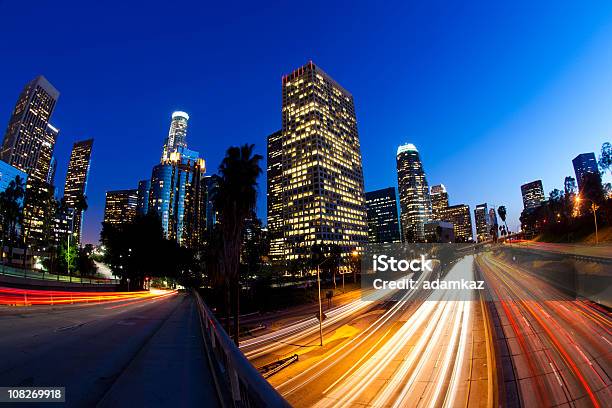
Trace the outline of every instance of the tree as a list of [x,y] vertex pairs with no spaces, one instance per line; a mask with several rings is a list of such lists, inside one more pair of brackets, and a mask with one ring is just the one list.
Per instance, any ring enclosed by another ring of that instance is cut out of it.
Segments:
[[604,171],[612,171],[612,144],[608,142],[604,142],[601,149],[601,154],[598,163],[600,168]]
[[16,176],[15,179],[10,181],[5,191],[0,193],[0,212],[2,231],[2,254],[4,254],[4,246],[8,243],[9,251],[9,264],[12,260],[13,246],[17,244],[21,227],[23,220],[23,201],[25,193],[25,188],[24,181],[20,176]]
[[223,259],[222,263],[223,273],[233,289],[234,335],[234,340],[237,346],[239,343],[239,302],[240,288],[239,267],[242,239],[242,234],[246,218],[250,216],[255,209],[257,190],[257,179],[262,172],[259,162],[263,159],[261,155],[253,154],[254,145],[246,144],[240,147],[231,147],[227,150],[226,155],[219,168],[219,185],[214,200],[215,206],[217,210],[223,244]]
[[498,207],[497,211],[500,218],[504,224],[505,225],[505,229],[502,235],[506,235],[506,231],[508,231],[506,220],[507,211],[505,206],[503,205],[502,205]]

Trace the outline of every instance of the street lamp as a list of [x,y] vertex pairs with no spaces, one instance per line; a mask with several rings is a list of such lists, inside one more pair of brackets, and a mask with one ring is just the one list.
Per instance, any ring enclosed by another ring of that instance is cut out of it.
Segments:
[[325,261],[325,260],[320,263],[317,264],[317,277],[318,291],[319,313],[319,322],[320,340],[320,344],[321,348],[323,346],[322,333],[322,307],[321,292],[320,271],[320,267]]
[[576,195],[575,199],[575,203],[579,205],[582,200],[586,200],[590,202],[591,204],[591,208],[593,213],[594,219],[595,232],[596,246],[598,243],[598,231],[597,222],[596,211],[599,207],[597,206],[593,200],[586,198],[582,198],[578,195]]

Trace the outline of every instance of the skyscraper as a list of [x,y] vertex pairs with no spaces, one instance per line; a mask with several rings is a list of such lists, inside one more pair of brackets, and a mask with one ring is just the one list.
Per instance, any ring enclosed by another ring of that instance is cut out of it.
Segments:
[[15,180],[16,177],[19,176],[25,184],[27,178],[27,174],[19,169],[4,162],[0,160],[0,192],[4,192],[9,185],[11,181]]
[[583,184],[583,180],[584,176],[588,173],[598,173],[598,167],[594,152],[590,153],[584,153],[577,156],[572,160],[579,192],[581,191]]
[[522,199],[524,205],[524,209],[536,208],[540,206],[545,199],[542,181],[540,180],[535,180],[535,181],[527,183],[521,186]]
[[443,220],[439,217],[441,217],[442,211],[449,206],[449,199],[448,194],[444,185],[442,184],[432,186],[430,190],[430,194],[432,206],[432,219],[437,220]]
[[274,201],[268,211],[272,218],[271,232],[275,243],[275,260],[290,260],[309,257],[311,247],[315,244],[338,245],[344,257],[354,250],[360,251],[367,240],[367,227],[361,154],[353,96],[314,63],[310,62],[282,78],[282,132],[273,134],[268,141],[268,156],[274,155],[272,161],[273,170],[268,174],[269,192],[277,197],[281,194],[281,201]]
[[54,147],[58,129],[49,126],[49,121],[59,97],[59,92],[42,76],[38,76],[24,87],[19,97],[10,119],[4,138],[2,148],[0,152],[0,159],[13,166],[40,180],[46,180],[49,169],[50,160]]
[[110,224],[119,225],[133,222],[136,217],[138,200],[138,190],[134,189],[128,190],[118,190],[106,192],[104,215],[103,222]]
[[280,130],[268,136],[267,143],[267,176],[268,180],[267,187],[267,218],[270,241],[270,247],[269,254],[270,258],[273,262],[277,262],[283,259],[284,239],[283,224],[282,220],[283,212],[282,177],[283,177],[282,166],[282,148],[283,132]]
[[81,207],[81,200],[86,196],[88,176],[89,176],[93,138],[88,140],[80,141],[74,143],[69,161],[64,190],[64,199],[68,208],[74,209],[74,224],[73,233],[76,245],[79,245],[81,241],[81,234],[83,218],[83,211]]
[[140,180],[138,184],[137,195],[137,214],[144,215],[148,214],[149,206],[149,200],[151,185],[151,181],[148,179],[144,180]]
[[161,162],[170,160],[170,154],[178,150],[179,147],[187,148],[186,138],[189,116],[186,112],[179,111],[175,111],[172,115],[171,123],[168,135],[164,144]]
[[188,149],[186,139],[188,114],[184,112],[173,112],[169,133],[165,142],[161,162],[153,168],[150,183],[150,190],[148,204],[148,211],[153,211],[158,215],[166,238],[176,240],[180,245],[187,246],[197,245],[203,237],[202,230],[205,226],[205,217],[202,213],[206,206],[205,202],[206,198],[202,183],[205,172],[205,161],[199,157],[199,153]]
[[490,227],[489,216],[486,203],[484,203],[476,206],[474,210],[475,221],[476,225],[476,229],[477,241],[479,242],[488,240],[490,236]]
[[439,215],[440,220],[449,222],[453,224],[455,241],[458,242],[471,242],[473,239],[473,233],[470,209],[469,205],[461,204],[449,206],[441,210],[440,217]]
[[400,201],[400,209],[401,213],[400,218],[402,234],[402,240],[408,242],[423,242],[425,239],[424,225],[432,218],[431,202],[429,193],[429,189],[425,173],[417,148],[412,144],[406,144],[398,147],[396,159],[397,163],[398,186]]
[[373,191],[365,193],[366,202],[368,229],[368,241],[371,243],[385,243],[400,242],[400,235],[398,217],[398,212],[396,195],[394,186],[387,188]]

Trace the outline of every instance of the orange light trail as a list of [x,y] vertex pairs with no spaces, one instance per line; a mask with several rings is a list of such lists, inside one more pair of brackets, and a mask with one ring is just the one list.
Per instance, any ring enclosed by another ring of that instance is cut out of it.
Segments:
[[176,291],[159,290],[128,292],[99,292],[67,291],[20,289],[0,287],[0,305],[9,306],[55,305],[91,303],[109,302],[113,302],[136,299],[149,299],[161,297],[176,293]]

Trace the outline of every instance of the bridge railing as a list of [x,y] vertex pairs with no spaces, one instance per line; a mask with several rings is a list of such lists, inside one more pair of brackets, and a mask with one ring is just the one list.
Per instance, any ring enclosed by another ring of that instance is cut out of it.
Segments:
[[212,369],[219,392],[224,395],[219,396],[222,401],[229,396],[234,407],[291,407],[282,397],[262,376],[253,366],[229,337],[216,318],[197,292],[195,292],[199,308],[203,334],[208,354],[212,357],[212,363],[217,366]]

